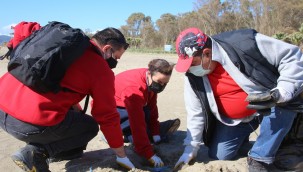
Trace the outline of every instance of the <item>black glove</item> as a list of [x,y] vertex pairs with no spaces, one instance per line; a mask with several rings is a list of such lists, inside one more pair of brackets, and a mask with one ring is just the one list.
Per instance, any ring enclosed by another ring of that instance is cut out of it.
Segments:
[[276,103],[278,99],[280,94],[279,94],[278,90],[272,90],[274,91],[270,91],[263,93],[259,93],[249,94],[246,99],[249,103],[247,106],[248,109],[252,109],[256,110],[261,114],[268,114],[266,113],[270,112],[270,108],[276,106]]

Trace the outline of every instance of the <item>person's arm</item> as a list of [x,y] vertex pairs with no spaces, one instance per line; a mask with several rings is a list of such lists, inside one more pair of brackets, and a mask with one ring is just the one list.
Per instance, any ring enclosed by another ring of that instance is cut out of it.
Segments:
[[108,67],[106,63],[102,63],[104,65],[99,67],[104,70],[101,70],[96,71],[96,79],[93,83],[93,87],[91,89],[91,95],[94,101],[92,105],[92,109],[91,113],[96,121],[100,126],[100,128],[104,135],[109,145],[116,155],[116,162],[123,167],[129,170],[135,168],[133,164],[126,155],[124,148],[122,131],[120,125],[120,117],[117,111],[116,107],[116,103],[114,97],[115,92],[114,81],[114,74]]
[[157,94],[154,94],[149,101],[148,105],[150,109],[150,124],[149,122],[150,127],[150,131],[152,135],[153,136],[160,135],[160,124],[158,119],[159,117],[158,109],[157,104]]
[[124,151],[124,146],[122,146],[118,148],[112,148],[112,149],[118,157],[122,158],[126,157],[125,150]]
[[133,164],[128,158],[125,153],[124,146],[122,146],[118,148],[112,148],[113,152],[114,151],[116,155],[116,162],[121,166],[129,170],[133,169],[136,167]]
[[164,164],[160,157],[157,156],[154,152],[151,144],[150,143],[149,137],[146,130],[147,130],[145,115],[143,108],[145,106],[146,102],[142,90],[137,87],[129,87],[124,90],[123,95],[125,106],[128,113],[128,114],[130,126],[132,132],[133,140],[135,147],[135,151],[140,155],[144,157],[149,161],[152,166],[156,167],[160,167],[164,165]]
[[202,111],[201,103],[197,96],[193,90],[189,82],[187,77],[185,77],[184,88],[184,97],[185,105],[187,113],[187,136],[184,141],[184,145],[188,146],[199,147],[201,144],[202,136],[204,128],[204,124],[205,120]]
[[143,105],[144,107],[146,100],[145,102],[143,94],[138,87],[129,87],[128,88],[124,90],[122,95],[128,115],[130,126],[132,132],[133,140],[135,147],[135,151],[140,155],[148,159],[152,157],[154,154],[152,146],[150,143],[149,138],[147,134],[146,129],[145,115],[143,109]]
[[187,135],[184,141],[185,148],[183,153],[177,162],[175,166],[175,168],[177,168],[181,165],[185,163],[186,164],[196,157],[198,151],[201,144],[202,136],[203,133],[205,120],[202,111],[201,103],[197,96],[191,87],[191,86],[187,77],[185,75],[184,90],[184,95],[185,105],[187,113]]
[[100,72],[98,78],[93,81],[93,86],[91,89],[91,95],[93,99],[93,103],[91,113],[92,115],[99,125],[101,130],[103,133],[108,143],[111,148],[118,148],[123,146],[123,138],[122,131],[120,125],[120,117],[117,111],[116,107],[116,103],[114,97],[115,92],[114,81],[114,74],[109,68],[105,62],[104,66],[100,66],[101,70],[102,68],[104,69],[96,72]]
[[303,57],[302,52],[299,47],[264,35],[260,33],[256,34],[256,39],[257,45],[261,53],[269,62],[271,64],[275,66],[280,74],[277,83],[277,88],[283,92],[282,98],[285,98],[284,102],[290,100],[298,89],[298,88],[303,86]]

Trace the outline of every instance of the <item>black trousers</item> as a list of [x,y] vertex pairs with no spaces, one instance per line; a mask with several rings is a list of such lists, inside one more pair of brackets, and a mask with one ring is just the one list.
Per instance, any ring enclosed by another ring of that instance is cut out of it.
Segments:
[[50,156],[52,156],[56,154],[64,151],[68,151],[72,149],[83,147],[84,150],[88,142],[96,136],[99,130],[97,122],[89,115],[83,114],[79,112],[71,110],[68,112],[64,120],[60,123],[56,125],[52,126],[41,126],[35,125],[21,121],[0,110],[0,127],[9,134],[20,140],[30,144],[41,145],[47,150]]

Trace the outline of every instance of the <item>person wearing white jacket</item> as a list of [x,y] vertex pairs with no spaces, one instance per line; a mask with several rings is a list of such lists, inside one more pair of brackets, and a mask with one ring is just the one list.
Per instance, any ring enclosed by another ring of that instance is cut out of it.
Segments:
[[[187,136],[184,141],[185,149],[175,166],[177,168],[184,163],[188,163],[196,157],[200,146],[203,142],[206,134],[211,132],[206,145],[209,149],[209,156],[214,159],[225,160],[232,160],[253,131],[260,125],[260,133],[248,154],[248,168],[249,172],[258,171],[267,171],[274,168],[273,164],[276,153],[283,139],[290,129],[299,109],[289,106],[301,91],[303,82],[303,56],[301,51],[298,47],[264,35],[252,29],[245,29],[226,32],[212,36],[207,35],[197,28],[188,28],[180,33],[176,42],[176,50],[179,57],[176,67],[177,72],[186,72],[185,79],[184,95],[187,114]],[[209,130],[205,131],[206,126],[210,126],[209,117],[214,117],[215,121]]]

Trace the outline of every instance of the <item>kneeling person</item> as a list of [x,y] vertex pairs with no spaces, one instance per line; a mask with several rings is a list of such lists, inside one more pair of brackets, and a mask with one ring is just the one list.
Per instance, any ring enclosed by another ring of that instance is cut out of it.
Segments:
[[125,139],[126,140],[133,143],[135,147],[135,152],[149,160],[153,166],[162,166],[164,165],[161,159],[154,152],[151,143],[152,142],[156,144],[167,140],[167,136],[171,133],[177,130],[180,125],[180,119],[169,120],[161,123],[158,120],[157,94],[163,91],[168,82],[169,82],[174,65],[171,64],[163,59],[155,59],[150,61],[147,68],[139,68],[125,71],[115,76],[115,85],[116,91],[115,96],[118,112],[120,113],[121,125]]
[[[85,51],[67,70],[60,84],[66,90],[61,90],[57,93],[50,92],[46,93],[39,93],[28,87],[18,80],[9,72],[0,77],[0,127],[9,134],[13,136],[17,139],[26,143],[26,146],[22,148],[11,156],[14,162],[21,168],[26,171],[49,171],[48,158],[60,160],[81,157],[89,141],[95,137],[100,129],[103,133],[109,142],[109,145],[115,153],[117,163],[129,169],[134,168],[134,166],[127,157],[124,150],[122,133],[119,125],[120,119],[116,107],[114,96],[115,91],[114,86],[114,74],[112,69],[128,47],[124,36],[118,29],[112,28],[107,28],[96,33],[90,41],[90,45]],[[91,115],[81,113],[71,109],[72,106],[80,102],[86,95],[90,95],[94,100],[94,105],[91,109]]]

